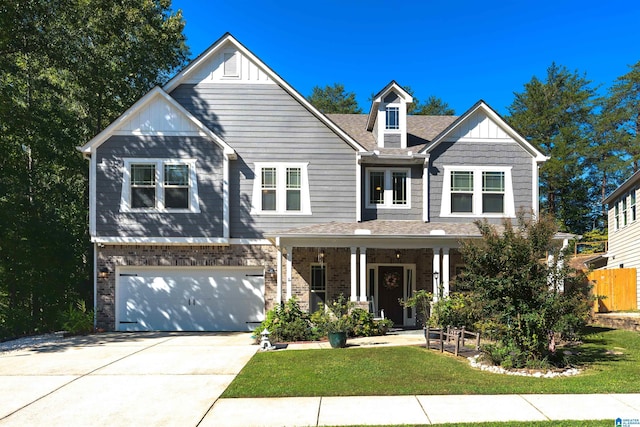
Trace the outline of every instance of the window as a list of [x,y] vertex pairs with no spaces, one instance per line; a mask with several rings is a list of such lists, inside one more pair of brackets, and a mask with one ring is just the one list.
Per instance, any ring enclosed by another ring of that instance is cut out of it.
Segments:
[[184,164],[164,164],[164,204],[167,209],[188,209],[189,205],[189,166]]
[[399,129],[399,107],[386,107],[386,124],[385,128],[389,130],[395,130]]
[[368,194],[367,203],[367,207],[372,208],[377,207],[394,208],[406,208],[410,207],[410,190],[409,169],[391,169],[369,168],[367,171],[367,184],[366,194]]
[[635,222],[637,218],[636,195],[636,189],[633,189],[624,195],[614,204],[615,230],[627,226],[631,222]]
[[504,212],[504,194],[505,190],[504,179],[504,172],[494,172],[489,171],[485,172],[482,172],[483,181],[482,198],[482,213],[500,213]]
[[156,204],[156,195],[155,164],[131,164],[131,197],[130,204],[132,208],[155,208]]
[[461,166],[444,166],[443,193],[440,215],[444,217],[451,216],[504,216],[515,217],[515,206],[511,176],[511,167]]
[[301,211],[301,168],[297,167],[291,168],[286,168],[286,211]]
[[460,213],[469,213],[473,212],[473,172],[467,171],[451,171],[451,212]]
[[252,212],[264,214],[311,214],[310,202],[306,163],[256,163],[256,174],[257,178],[254,182],[254,188]]
[[276,168],[271,167],[267,168],[262,168],[262,210],[267,211],[275,211],[277,207],[277,183]]
[[310,302],[310,311],[314,311],[320,308],[324,309],[326,301],[326,264],[311,264]]
[[382,171],[370,171],[369,180],[369,204],[372,205],[384,204],[385,173]]
[[124,212],[131,211],[161,211],[184,212],[199,212],[199,203],[197,197],[197,183],[194,159],[124,159],[124,176],[120,210]]

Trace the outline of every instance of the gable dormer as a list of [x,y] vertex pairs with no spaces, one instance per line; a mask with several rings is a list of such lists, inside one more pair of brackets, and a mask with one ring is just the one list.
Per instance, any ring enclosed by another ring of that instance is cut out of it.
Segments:
[[407,104],[412,103],[413,99],[411,95],[393,80],[384,89],[374,96],[367,124],[367,130],[372,132],[379,148],[407,148]]

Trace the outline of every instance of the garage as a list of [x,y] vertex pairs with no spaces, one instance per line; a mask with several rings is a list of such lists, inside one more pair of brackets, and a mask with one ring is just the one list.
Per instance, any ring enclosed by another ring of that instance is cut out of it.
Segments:
[[123,268],[118,268],[116,284],[116,329],[121,331],[249,331],[264,319],[264,269],[254,267],[186,268]]

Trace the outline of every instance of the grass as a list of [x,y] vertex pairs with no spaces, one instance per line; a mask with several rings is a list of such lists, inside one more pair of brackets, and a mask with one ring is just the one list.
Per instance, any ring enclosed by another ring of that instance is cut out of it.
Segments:
[[315,396],[487,394],[524,394],[635,393],[640,392],[640,335],[636,332],[591,327],[583,338],[583,344],[571,349],[575,354],[574,361],[584,371],[578,376],[548,379],[494,374],[471,368],[467,360],[419,347],[394,347],[263,352],[255,355],[226,390],[222,397],[270,397]]

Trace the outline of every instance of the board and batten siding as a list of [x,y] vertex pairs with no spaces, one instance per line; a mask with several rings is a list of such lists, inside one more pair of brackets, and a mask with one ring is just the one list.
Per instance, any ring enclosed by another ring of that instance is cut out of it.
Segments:
[[[208,138],[192,136],[163,136],[113,135],[97,149],[96,192],[96,235],[106,237],[223,237],[222,219],[223,215],[222,182],[223,153],[221,148]],[[197,186],[201,213],[140,212],[120,212],[125,158],[172,159],[196,159]]]
[[[354,221],[356,217],[356,151],[320,121],[289,94],[276,84],[227,83],[221,84],[211,83],[183,84],[171,92],[171,96],[187,109],[205,125],[225,140],[237,153],[238,159],[230,162],[230,232],[232,238],[260,238],[264,233],[331,221]],[[252,199],[256,162],[308,162],[309,189],[312,215],[256,215],[251,213]]]
[[[475,142],[462,139],[453,142],[442,142],[430,153],[431,165],[429,171],[429,191],[430,197],[429,210],[431,222],[468,222],[476,217],[440,217],[441,209],[444,173],[444,166],[485,166],[512,167],[512,177],[514,196],[515,211],[530,212],[532,208],[533,188],[538,183],[533,183],[532,168],[532,156],[514,141],[483,142]],[[501,219],[492,218],[489,222],[500,223]]]
[[[608,260],[607,269],[620,268],[635,268],[637,273],[638,307],[640,307],[640,268],[640,215],[640,211],[637,212],[637,219],[631,223],[630,216],[627,225],[615,230],[615,215],[614,204],[611,204],[608,213],[609,234],[608,235]],[[640,190],[636,189],[636,201],[640,195]],[[618,199],[614,201],[616,203],[621,199]],[[624,194],[625,198],[629,193]]]

